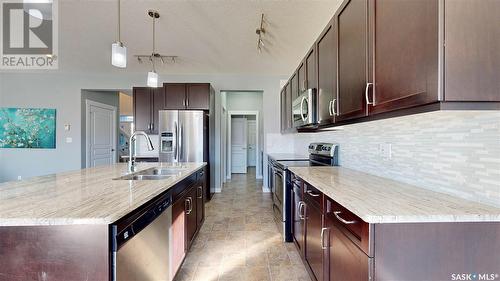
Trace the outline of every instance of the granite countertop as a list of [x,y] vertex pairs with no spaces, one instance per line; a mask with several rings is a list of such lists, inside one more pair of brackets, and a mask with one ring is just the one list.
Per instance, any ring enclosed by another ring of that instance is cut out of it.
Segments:
[[[157,155],[137,155],[136,158],[159,158],[159,156]],[[119,157],[123,159],[127,159],[130,157],[127,155],[123,155]]]
[[127,163],[97,167],[37,177],[21,181],[8,182],[0,184],[0,226],[43,225],[98,224],[111,224],[170,188],[207,164],[205,163],[137,163],[138,171],[154,167],[186,167],[186,169],[173,176],[163,180],[147,180],[139,181],[117,180],[113,179],[127,174]]
[[289,170],[349,210],[368,223],[406,223],[429,222],[461,222],[500,221],[500,208],[463,199],[450,195],[429,190],[392,180],[341,167],[290,167]]
[[309,160],[309,156],[307,155],[302,155],[290,153],[268,153],[267,155],[276,161],[284,161],[303,160]]

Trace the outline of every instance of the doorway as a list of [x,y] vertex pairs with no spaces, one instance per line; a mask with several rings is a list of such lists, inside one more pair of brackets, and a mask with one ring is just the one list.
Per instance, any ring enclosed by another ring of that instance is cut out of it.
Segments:
[[230,179],[232,174],[246,174],[249,167],[255,169],[258,163],[259,139],[259,111],[228,111],[227,118],[227,161],[228,165],[227,178]]

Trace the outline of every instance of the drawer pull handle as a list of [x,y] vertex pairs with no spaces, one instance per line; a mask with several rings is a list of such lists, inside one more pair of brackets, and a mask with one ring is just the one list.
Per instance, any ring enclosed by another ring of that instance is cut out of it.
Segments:
[[307,190],[307,192],[310,196],[315,197],[319,197],[320,195],[321,194],[316,194],[311,191],[312,190]]
[[354,220],[353,221],[349,221],[344,219],[341,217],[340,218],[341,211],[335,211],[333,212],[336,218],[340,221],[345,224],[354,224],[358,222]]
[[300,219],[303,220],[305,219],[304,210],[304,204],[305,206],[304,202],[301,201],[297,204],[299,204],[298,209]]

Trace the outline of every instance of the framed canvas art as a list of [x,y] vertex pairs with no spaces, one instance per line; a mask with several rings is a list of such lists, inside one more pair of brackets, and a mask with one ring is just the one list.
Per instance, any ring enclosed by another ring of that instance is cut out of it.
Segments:
[[56,109],[32,108],[0,108],[0,148],[25,148],[56,149]]

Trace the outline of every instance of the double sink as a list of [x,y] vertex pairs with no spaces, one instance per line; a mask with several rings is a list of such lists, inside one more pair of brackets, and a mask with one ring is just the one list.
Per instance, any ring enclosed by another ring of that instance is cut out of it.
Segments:
[[178,166],[176,167],[155,167],[147,169],[126,175],[115,179],[116,180],[162,180],[166,179],[170,177],[179,175],[188,168],[184,166]]

